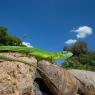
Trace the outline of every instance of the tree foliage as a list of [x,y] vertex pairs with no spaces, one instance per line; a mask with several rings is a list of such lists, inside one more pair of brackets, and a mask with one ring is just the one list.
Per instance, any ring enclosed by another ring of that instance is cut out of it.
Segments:
[[0,26],[0,45],[21,45],[22,42],[21,41],[18,37],[8,34],[8,29],[2,26]]
[[[88,50],[88,48],[86,42],[81,42],[83,41],[79,42],[78,42],[71,47],[65,47],[64,50],[70,51],[74,53],[74,56],[73,56],[65,61],[66,62],[62,63],[62,67],[67,68],[81,69],[95,71],[95,52],[93,51]],[[76,54],[75,52],[76,50]]]
[[70,46],[65,46],[63,50],[68,51],[74,52],[72,53],[77,56],[80,54],[83,54],[88,52],[88,48],[86,42],[82,41],[78,41],[80,42],[76,42],[74,45]]

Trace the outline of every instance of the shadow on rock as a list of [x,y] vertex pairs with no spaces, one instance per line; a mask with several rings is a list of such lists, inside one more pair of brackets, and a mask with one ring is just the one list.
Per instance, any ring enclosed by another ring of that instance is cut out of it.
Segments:
[[39,89],[39,92],[37,93],[41,93],[36,95],[54,95],[48,88],[44,82],[43,79],[39,78],[36,78],[35,80],[35,84],[34,84],[37,90]]

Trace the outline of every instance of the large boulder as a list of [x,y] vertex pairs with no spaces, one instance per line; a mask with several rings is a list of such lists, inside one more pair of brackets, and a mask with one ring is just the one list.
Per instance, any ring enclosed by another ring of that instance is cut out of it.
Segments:
[[25,61],[29,63],[30,63],[30,65],[26,64],[24,64],[20,62],[6,61],[0,60],[0,95],[34,95],[34,94],[31,89],[33,85],[33,82],[35,78],[35,74],[36,68],[32,66],[32,65],[36,66],[37,64],[37,60],[33,57],[26,57],[26,55],[17,53],[0,53],[0,55],[1,55],[17,59]]
[[43,60],[41,61],[39,61],[38,66],[40,69],[41,70],[38,70],[42,78],[47,86],[51,91],[54,95],[76,95],[77,94],[79,81],[77,80],[76,79],[71,73],[61,67],[50,63],[50,62]]
[[80,84],[78,89],[78,93],[81,95],[95,95],[95,72],[82,70],[72,69],[73,70],[68,70],[69,72],[73,74],[76,78],[78,81],[79,79]]

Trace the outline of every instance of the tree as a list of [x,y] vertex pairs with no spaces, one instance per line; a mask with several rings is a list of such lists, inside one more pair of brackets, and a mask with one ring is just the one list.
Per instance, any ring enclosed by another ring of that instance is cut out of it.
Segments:
[[65,45],[64,50],[73,52],[74,56],[73,56],[65,61],[66,62],[62,63],[62,67],[67,68],[81,69],[95,71],[95,52],[93,51],[88,50],[88,46],[87,46],[86,42],[82,41],[80,41],[71,46],[70,47],[66,46]]
[[82,53],[86,53],[88,49],[87,46],[86,42],[82,41],[78,41],[80,42],[76,42],[72,48],[73,52],[74,50],[79,52]]
[[8,36],[4,36],[6,37],[4,38],[6,42],[6,45],[21,45],[21,43],[22,43],[20,39],[15,36],[10,35],[6,35]]
[[94,52],[89,52],[85,54],[81,54],[78,56],[74,56],[70,58],[63,63],[62,62],[62,67],[67,68],[80,69],[88,70],[95,71],[95,52],[93,51]]
[[76,56],[79,56],[79,54],[83,54],[88,52],[88,48],[86,42],[82,41],[79,41],[74,44],[75,45],[69,46],[65,46],[63,50],[68,51],[74,52],[72,53]]
[[7,32],[7,28],[6,28],[2,26],[0,26],[0,37],[2,37],[8,35]]
[[22,42],[21,41],[18,37],[8,34],[8,29],[2,26],[0,26],[0,45],[21,45]]

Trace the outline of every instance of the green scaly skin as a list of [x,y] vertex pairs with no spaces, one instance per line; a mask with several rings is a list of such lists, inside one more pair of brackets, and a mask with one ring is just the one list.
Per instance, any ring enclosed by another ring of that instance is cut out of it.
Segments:
[[65,59],[71,57],[73,54],[72,53],[67,51],[57,52],[49,52],[36,48],[25,47],[15,46],[0,46],[0,52],[7,51],[16,52],[28,54],[32,56],[34,56],[39,59],[47,59],[52,61],[56,60]]

